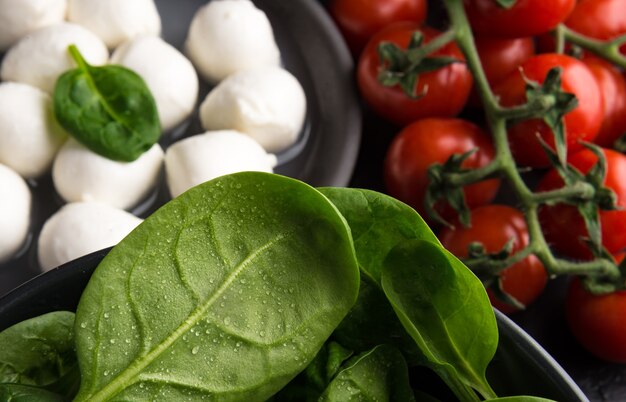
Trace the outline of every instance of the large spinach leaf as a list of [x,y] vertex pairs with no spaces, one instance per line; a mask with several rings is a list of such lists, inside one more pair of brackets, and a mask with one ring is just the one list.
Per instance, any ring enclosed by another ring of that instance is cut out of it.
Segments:
[[49,313],[23,321],[8,328],[0,333],[0,383],[7,383],[38,386],[63,391],[63,395],[70,395],[77,390],[76,386],[80,378],[78,374],[73,335],[74,313],[63,311]]
[[409,383],[408,368],[401,353],[392,346],[380,345],[371,350],[349,360],[343,369],[335,377],[321,396],[319,402],[341,402],[360,401],[383,402],[409,402],[415,400]]
[[28,386],[16,384],[0,384],[0,400],[6,402],[63,402],[66,400],[61,396],[53,393],[49,391],[32,386]]
[[89,65],[83,58],[73,44],[68,50],[79,67],[62,74],[57,81],[53,96],[54,113],[60,124],[76,139],[91,150],[110,159],[129,162],[134,161],[157,142],[161,134],[159,119],[155,101],[143,79],[133,71],[121,66],[111,65],[96,67]]
[[405,328],[429,361],[430,365],[462,400],[475,400],[471,386],[487,398],[495,396],[485,378],[486,368],[496,351],[498,340],[498,331],[495,316],[482,283],[465,265],[439,245],[424,240],[407,240],[394,248],[385,259],[381,280],[384,291]]
[[318,191],[299,181],[272,174],[247,172],[225,176],[195,187],[167,204],[147,219],[109,253],[96,270],[82,296],[78,307],[75,325],[79,363],[83,380],[76,401],[178,400],[264,400],[281,388],[310,362],[355,301],[358,290],[359,273],[349,230],[345,221],[334,206]]

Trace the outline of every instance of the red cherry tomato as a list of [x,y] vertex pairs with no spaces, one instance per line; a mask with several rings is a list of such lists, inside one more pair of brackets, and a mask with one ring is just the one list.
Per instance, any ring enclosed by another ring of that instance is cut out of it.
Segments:
[[[378,53],[378,45],[382,42],[392,42],[403,48],[407,47],[414,32],[418,30],[423,33],[425,44],[441,33],[431,28],[425,27],[420,28],[417,24],[409,23],[396,23],[378,33],[369,41],[358,62],[357,79],[361,93],[367,103],[377,114],[398,125],[403,126],[415,120],[426,117],[452,117],[459,113],[466,103],[472,84],[472,77],[465,63],[453,63],[434,71],[420,74],[419,81],[416,87],[416,93],[425,95],[418,99],[410,99],[399,86],[389,87],[383,86],[378,80],[378,75],[380,68],[380,61]],[[433,56],[450,56],[460,60],[464,60],[463,55],[455,44],[451,43],[434,53]]]
[[[583,220],[576,207],[560,204],[553,206],[545,206],[540,209],[539,216],[546,239],[554,250],[565,256],[578,259],[589,259],[593,256],[582,238],[587,237],[587,231]],[[599,211],[603,246],[610,252],[614,254],[626,249],[626,210],[603,211]],[[605,149],[603,150],[607,163],[607,170],[604,185],[612,189],[617,197],[617,205],[622,208],[626,208],[626,156],[613,150]],[[574,167],[584,174],[590,170],[598,159],[592,151],[586,149],[570,156],[568,162]],[[563,185],[563,181],[555,170],[550,170],[539,184],[537,191],[545,191],[558,188]]]
[[[511,39],[480,36],[475,38],[475,43],[485,75],[491,86],[497,83],[509,74],[517,70],[520,65],[534,55],[534,42],[532,38],[517,38]],[[479,96],[474,87],[468,102],[471,106],[480,106],[480,101]]]
[[473,30],[478,33],[492,36],[507,37],[524,37],[538,35],[549,31],[565,20],[574,8],[576,0],[519,0],[510,8],[504,8],[498,5],[495,0],[464,0],[465,7]]
[[[476,152],[464,161],[463,167],[472,168],[484,166],[494,159],[494,151],[490,137],[474,124],[460,119],[429,118],[417,121],[405,127],[393,140],[387,152],[384,167],[385,184],[389,194],[410,205],[427,219],[423,202],[428,183],[428,167],[434,163],[444,163],[453,153],[461,154],[478,147]],[[492,179],[464,187],[466,200],[470,208],[489,203],[495,196],[499,186],[499,180]],[[443,216],[449,219],[455,216],[451,207],[445,208],[441,205],[438,209]]]
[[[487,252],[494,253],[502,250],[508,241],[513,240],[513,254],[528,245],[529,239],[527,227],[522,213],[512,207],[501,205],[487,205],[471,210],[471,227],[464,227],[458,224],[454,229],[446,228],[441,232],[439,237],[443,245],[452,253],[461,258],[468,257],[468,245],[473,242],[478,242],[482,243]],[[502,285],[504,290],[526,306],[531,303],[542,293],[547,281],[547,275],[542,263],[536,256],[531,255],[501,272]],[[514,312],[516,308],[497,299],[490,290],[487,290],[493,306],[508,314]]]
[[[494,91],[500,98],[501,105],[510,106],[523,104],[526,100],[524,75],[530,80],[542,83],[551,68],[558,67],[562,68],[561,85],[563,91],[574,94],[578,100],[578,106],[564,116],[564,122],[566,133],[566,144],[570,153],[582,148],[580,141],[586,141],[591,142],[596,136],[601,126],[604,113],[602,97],[598,83],[587,66],[577,59],[562,54],[541,54],[533,57],[521,65],[521,71],[510,74],[494,87]],[[509,128],[509,139],[512,151],[517,162],[521,165],[535,167],[543,167],[548,166],[548,160],[536,137],[537,133],[554,149],[554,141],[552,132],[542,120],[534,119],[521,122]]]
[[581,281],[577,278],[573,278],[569,286],[566,298],[566,316],[568,324],[573,335],[586,349],[599,358],[613,362],[626,363],[626,311],[626,291],[619,291],[611,294],[601,295],[594,295],[583,288]]
[[[573,11],[566,21],[566,25],[573,30],[582,34],[593,38],[605,40],[610,39],[626,34],[626,2],[622,0],[579,0]],[[621,46],[621,52],[626,54],[626,45]]]
[[511,73],[517,71],[518,67],[534,55],[534,44],[533,39],[529,37],[509,39],[480,36],[475,39],[476,46],[481,62],[483,69],[490,84],[495,84]]
[[329,5],[329,11],[336,22],[353,54],[358,55],[368,41],[375,33],[391,23],[402,21],[411,21],[420,25],[425,19],[427,11],[427,0],[332,0]]
[[588,56],[582,60],[590,69],[599,84],[603,100],[604,110],[604,116],[601,128],[594,142],[604,147],[611,148],[616,140],[623,134],[626,133],[626,80],[616,68],[609,63],[596,57]]

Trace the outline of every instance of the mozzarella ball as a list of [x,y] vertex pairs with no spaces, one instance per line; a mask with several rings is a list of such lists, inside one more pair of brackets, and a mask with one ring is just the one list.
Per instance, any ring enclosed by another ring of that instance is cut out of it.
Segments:
[[108,61],[108,51],[105,45],[97,36],[81,26],[68,23],[61,23],[38,30],[22,39],[9,49],[4,58],[0,71],[0,78],[5,81],[14,81],[33,85],[47,92],[52,93],[58,77],[67,70],[77,67],[68,51],[68,46],[75,44],[86,61],[92,65],[102,65]]
[[162,128],[167,131],[173,128],[185,120],[192,112],[198,98],[198,79],[194,68],[190,61],[186,58],[176,49],[158,37],[152,36],[141,36],[123,44],[112,54],[111,63],[122,65],[134,71],[143,78],[155,99]]
[[21,176],[7,166],[0,164],[0,187],[2,196],[0,198],[0,263],[10,259],[20,248],[24,243],[27,236],[30,223],[31,203],[31,193],[26,183]]
[[53,115],[51,98],[48,94],[34,87],[25,84],[7,83],[0,83],[0,162],[10,167],[24,177],[30,178],[40,176],[49,169],[55,155],[67,137],[66,133],[57,122]]
[[202,127],[206,130],[232,129],[245,133],[261,144],[267,152],[278,152],[293,144],[296,140],[303,126],[306,110],[306,100],[304,92],[298,80],[286,70],[278,67],[269,67],[262,69],[243,71],[232,75],[223,81],[209,93],[201,105],[200,110],[200,116]]
[[67,17],[69,21],[83,26],[96,34],[109,48],[113,48],[130,39],[140,35],[159,35],[161,31],[161,20],[153,0],[69,0]]
[[67,5],[67,0],[0,0],[0,53],[6,50],[23,37],[41,28],[62,22],[65,17]]
[[165,167],[168,187],[172,196],[176,197],[192,187],[220,176],[241,171],[259,171],[271,173],[277,161],[275,155],[266,153],[261,146],[249,137],[235,131],[223,130],[225,131],[215,131],[189,137],[175,143],[167,149],[165,157]]
[[221,80],[234,72],[271,65],[280,65],[280,53],[275,41],[271,25],[264,12],[256,8],[250,0],[222,0],[211,2],[199,9],[194,16],[191,23],[185,45],[187,54],[202,76],[209,81],[214,82]]
[[117,244],[137,226],[141,223],[141,219],[123,210],[95,202],[82,202],[66,204],[46,221],[40,233],[38,241],[38,257],[41,268],[45,271],[82,256]]
[[55,188],[62,198],[68,202],[94,201],[106,204],[121,209],[127,209],[134,206],[147,196],[156,186],[162,164],[164,152],[157,143],[134,162],[123,162],[115,161],[99,155],[93,152],[75,140],[70,138],[59,152],[53,164],[52,175]]

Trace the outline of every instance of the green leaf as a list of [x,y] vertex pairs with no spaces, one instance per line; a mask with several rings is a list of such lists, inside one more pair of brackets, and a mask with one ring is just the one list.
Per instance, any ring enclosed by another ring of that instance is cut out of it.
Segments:
[[352,401],[391,402],[410,402],[415,400],[409,382],[408,369],[400,351],[388,345],[380,345],[371,350],[353,358],[346,363],[345,367],[333,380],[320,398],[319,402],[348,402]]
[[129,162],[134,161],[157,142],[161,134],[159,119],[154,99],[143,79],[134,72],[122,66],[112,65],[93,67],[86,63],[75,46],[71,45],[69,50],[79,67],[62,74],[57,81],[53,95],[54,113],[60,124],[77,140],[94,152],[110,159]]
[[249,401],[264,400],[279,390],[308,365],[357,299],[359,274],[348,226],[333,204],[315,189],[297,180],[265,173],[246,172],[221,177],[193,188],[170,202],[148,218],[108,254],[95,271],[80,300],[76,318],[77,351],[83,379],[77,401],[120,401],[152,399],[162,401],[200,401],[208,398]]
[[344,346],[356,351],[364,351],[384,343],[389,343],[401,349],[412,365],[420,362],[423,358],[402,326],[382,291],[380,280],[384,260],[389,251],[399,242],[409,239],[422,239],[437,243],[438,239],[417,212],[407,205],[389,196],[370,190],[327,187],[319,190],[330,199],[346,219],[350,227],[362,276],[357,302],[332,335]]
[[275,402],[286,402],[290,401],[299,402],[313,402],[317,401],[328,385],[340,370],[342,365],[354,352],[345,348],[338,343],[333,341],[328,341],[305,370],[276,394],[271,400]]
[[0,383],[7,383],[36,386],[58,391],[64,395],[71,396],[76,392],[79,379],[73,336],[74,313],[62,311],[46,314],[23,321],[8,328],[0,333]]
[[0,384],[0,400],[8,402],[63,402],[66,400],[61,396],[53,393],[49,391],[32,386],[28,386],[16,384]]
[[495,316],[482,283],[474,274],[455,257],[437,244],[420,240],[409,240],[396,246],[385,260],[381,280],[384,291],[405,328],[412,337],[433,368],[458,396],[466,392],[462,387],[473,387],[486,398],[495,396],[485,378],[485,371],[497,348],[498,334]]
[[347,221],[351,230],[358,261],[361,271],[379,283],[384,259],[388,253],[398,242],[409,239],[418,239],[427,240],[439,244],[439,240],[418,213],[409,206],[391,197],[381,193],[369,190],[359,189],[326,187],[318,189],[336,206]]

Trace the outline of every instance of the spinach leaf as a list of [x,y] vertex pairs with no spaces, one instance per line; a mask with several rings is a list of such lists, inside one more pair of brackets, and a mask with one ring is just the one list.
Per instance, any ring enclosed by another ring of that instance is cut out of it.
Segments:
[[53,103],[55,116],[61,125],[74,137],[91,150],[110,159],[129,162],[135,160],[157,142],[161,133],[157,109],[154,99],[143,79],[133,71],[121,66],[111,65],[96,67],[89,65],[83,58],[75,46],[71,44],[69,51],[79,68],[68,71],[58,78],[53,95]]
[[553,400],[539,397],[529,396],[507,396],[509,397],[504,397],[492,399],[490,399],[490,401],[501,402],[554,402]]
[[461,400],[475,400],[476,396],[467,387],[473,387],[486,398],[496,397],[485,378],[486,368],[496,351],[498,340],[498,331],[494,313],[482,284],[478,278],[454,256],[437,244],[421,240],[407,240],[394,248],[385,260],[381,280],[384,291],[405,328],[428,359],[432,368],[436,371]]
[[8,328],[0,333],[0,383],[8,383],[46,387],[50,389],[65,389],[64,395],[69,396],[78,389],[74,386],[79,380],[73,335],[74,313],[62,311],[46,314],[23,321]]
[[96,269],[80,300],[75,324],[78,358],[83,380],[76,401],[129,400],[156,399],[160,401],[190,401],[210,399],[255,401],[267,399],[307,366],[355,301],[358,293],[359,274],[349,230],[345,221],[334,206],[318,191],[297,180],[266,173],[246,172],[221,177],[193,188],[170,202],[153,214],[112,250]]
[[400,352],[391,346],[385,345],[380,345],[369,351],[349,360],[342,371],[338,373],[319,399],[322,402],[376,401],[381,402],[387,401],[408,402],[415,400],[409,383],[408,368]]
[[379,283],[382,270],[383,261],[390,250],[401,241],[409,239],[419,239],[426,240],[439,244],[439,240],[417,212],[409,206],[389,196],[371,190],[327,187],[319,190],[332,201],[348,222],[351,229],[360,268],[363,273],[374,279],[375,283]]
[[16,384],[0,384],[0,400],[8,402],[64,402],[65,399],[61,396],[46,390],[35,387]]
[[389,343],[401,349],[412,366],[424,359],[413,341],[399,321],[380,286],[380,278],[384,258],[393,247],[400,242],[409,239],[424,239],[439,244],[438,239],[417,212],[407,205],[389,196],[370,190],[342,188],[323,188],[319,190],[331,200],[347,220],[353,236],[358,263],[363,274],[357,302],[336,330],[333,336],[343,345],[356,351],[364,351],[384,343]]
[[305,370],[276,394],[271,400],[275,402],[312,402],[317,401],[328,385],[339,371],[342,365],[353,353],[334,341],[328,341]]

